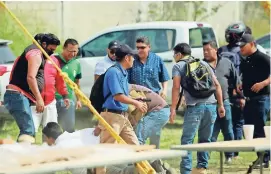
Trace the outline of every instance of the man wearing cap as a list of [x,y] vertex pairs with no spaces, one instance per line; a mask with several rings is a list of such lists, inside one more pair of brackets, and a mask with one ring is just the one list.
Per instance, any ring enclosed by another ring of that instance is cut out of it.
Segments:
[[[240,47],[240,53],[245,57],[241,62],[240,67],[240,71],[242,75],[242,85],[240,90],[243,90],[244,95],[246,98],[246,103],[244,109],[244,114],[245,124],[250,124],[254,125],[254,138],[265,137],[264,128],[267,119],[268,113],[270,110],[270,71],[270,57],[267,55],[261,52],[256,48],[256,44],[252,35],[248,34],[244,34],[240,40],[241,41],[237,43]],[[269,162],[270,154],[268,151],[264,156],[264,167],[269,167]]]
[[111,41],[108,46],[107,50],[107,54],[104,58],[104,59],[98,62],[95,67],[94,77],[95,81],[97,80],[99,76],[105,73],[107,69],[116,63],[116,55],[115,57],[116,48],[118,48],[119,44],[119,42],[117,41]]
[[[139,144],[138,140],[132,127],[129,121],[127,112],[128,108],[128,104],[132,104],[142,112],[147,112],[147,107],[145,103],[136,100],[128,97],[129,93],[128,86],[128,82],[127,75],[128,77],[127,69],[132,68],[134,59],[133,57],[136,53],[129,46],[125,44],[126,45],[120,45],[116,50],[116,65],[108,69],[106,73],[104,78],[103,91],[104,96],[109,95],[103,105],[103,110],[101,113],[101,115],[105,120],[124,140],[128,144]],[[98,125],[101,129],[100,139],[100,143],[115,143],[116,141],[114,137],[110,134],[102,124]],[[106,173],[106,168],[98,168],[96,172],[98,174],[102,174]]]

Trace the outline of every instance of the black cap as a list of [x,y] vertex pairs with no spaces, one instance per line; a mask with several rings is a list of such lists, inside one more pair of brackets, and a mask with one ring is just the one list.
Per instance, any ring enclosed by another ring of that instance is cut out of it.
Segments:
[[111,41],[108,46],[108,49],[114,49],[118,48],[120,44],[119,41],[115,40],[116,41]]
[[137,51],[134,50],[127,45],[125,43],[124,45],[120,45],[116,50],[116,53],[115,54],[118,60],[119,60],[126,56],[127,55],[132,55],[132,56],[137,54]]
[[239,46],[243,46],[247,44],[248,43],[254,42],[254,39],[252,35],[250,34],[242,34],[244,35],[240,38],[239,42],[235,43]]

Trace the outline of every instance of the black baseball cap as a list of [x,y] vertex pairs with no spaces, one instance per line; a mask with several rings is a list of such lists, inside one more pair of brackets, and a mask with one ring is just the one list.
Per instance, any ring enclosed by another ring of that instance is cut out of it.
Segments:
[[115,54],[118,60],[122,59],[124,57],[127,55],[129,55],[133,56],[137,54],[137,51],[136,51],[131,48],[126,44],[122,44],[124,45],[120,45],[116,50],[116,53]]
[[237,45],[242,47],[243,46],[247,44],[248,43],[254,42],[254,39],[252,35],[250,34],[242,34],[244,35],[240,38],[239,42],[236,43]]
[[115,49],[119,47],[120,44],[119,41],[115,40],[113,41],[111,41],[108,46],[108,49],[112,50],[110,49]]

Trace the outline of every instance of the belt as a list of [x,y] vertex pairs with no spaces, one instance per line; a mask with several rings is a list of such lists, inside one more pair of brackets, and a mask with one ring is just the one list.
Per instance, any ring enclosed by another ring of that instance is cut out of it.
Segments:
[[263,94],[265,95],[260,95],[252,97],[246,97],[246,101],[256,100],[262,98],[260,97],[270,96],[267,94]]
[[197,103],[194,105],[187,105],[187,107],[193,107],[201,105],[217,105],[217,103]]
[[6,89],[10,91],[17,92],[22,94],[29,99],[34,103],[36,103],[36,99],[28,93],[27,93],[23,90],[17,86],[12,84],[8,84],[10,85],[6,86]]
[[127,112],[119,110],[112,109],[108,109],[104,108],[103,111],[104,112],[109,112],[122,115],[125,115]]

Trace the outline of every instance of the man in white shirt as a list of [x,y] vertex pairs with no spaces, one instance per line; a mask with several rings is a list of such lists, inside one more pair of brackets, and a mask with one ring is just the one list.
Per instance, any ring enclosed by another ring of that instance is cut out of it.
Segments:
[[116,62],[116,58],[115,54],[116,50],[119,46],[120,45],[119,41],[115,40],[116,41],[111,41],[108,46],[107,50],[107,54],[104,58],[104,59],[98,62],[95,67],[94,77],[95,81],[97,80],[100,75],[104,74],[109,67],[113,66]]
[[[42,132],[45,138],[45,142],[50,146],[54,145],[58,147],[76,147],[86,145],[93,145],[100,144],[100,137],[94,135],[94,128],[88,128],[76,131],[72,133],[67,132],[63,132],[63,131],[59,124],[54,122],[50,122],[43,128]],[[132,174],[137,173],[135,168],[134,165],[115,165],[113,166],[109,166],[108,165],[106,174]],[[73,174],[87,174],[87,169],[85,168],[78,168],[80,169],[74,169],[69,171]]]

